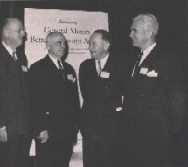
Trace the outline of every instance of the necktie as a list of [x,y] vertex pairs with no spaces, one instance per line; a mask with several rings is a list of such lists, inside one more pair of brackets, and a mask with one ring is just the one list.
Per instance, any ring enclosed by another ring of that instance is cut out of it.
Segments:
[[59,69],[61,72],[64,80],[66,80],[66,77],[65,72],[60,59],[58,59],[57,64],[58,62]]
[[12,56],[15,61],[17,61],[16,55],[16,51],[13,51]]
[[139,72],[139,64],[141,60],[143,53],[144,52],[141,52],[135,64],[134,69],[132,76],[133,76]]
[[99,59],[98,62],[98,75],[100,75],[102,70],[101,65],[101,63]]

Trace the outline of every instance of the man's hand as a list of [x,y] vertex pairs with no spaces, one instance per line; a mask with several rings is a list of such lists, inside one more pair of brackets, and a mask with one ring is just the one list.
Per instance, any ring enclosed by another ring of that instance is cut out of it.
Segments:
[[0,129],[0,142],[7,142],[7,133],[6,128],[2,128],[4,129]]
[[49,137],[48,131],[46,130],[45,130],[41,132],[37,138],[41,140],[40,142],[43,143],[47,142],[47,141]]

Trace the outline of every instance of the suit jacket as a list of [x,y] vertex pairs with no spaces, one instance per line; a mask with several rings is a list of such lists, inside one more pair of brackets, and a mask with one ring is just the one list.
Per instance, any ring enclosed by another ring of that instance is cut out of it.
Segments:
[[134,76],[130,78],[126,88],[124,100],[123,119],[123,124],[122,131],[125,141],[131,146],[152,146],[156,144],[156,143],[167,142],[172,133],[176,129],[180,129],[184,115],[185,109],[185,100],[184,87],[183,74],[180,62],[177,57],[164,51],[157,45],[150,53],[142,63],[139,68],[139,72],[134,74]]
[[117,135],[117,117],[118,115],[116,111],[116,107],[120,105],[121,101],[122,85],[126,77],[126,68],[122,66],[110,57],[110,55],[101,73],[100,77],[98,76],[96,68],[94,59],[89,59],[80,64],[79,77],[81,93],[83,98],[83,103],[80,121],[81,132],[84,138],[95,140],[106,140],[115,138]]
[[39,135],[40,132],[44,130],[49,130],[50,140],[55,140],[68,139],[73,137],[77,132],[76,126],[77,124],[80,109],[79,102],[78,92],[76,79],[76,75],[71,65],[63,61],[64,71],[65,69],[65,75],[68,77],[66,81],[63,78],[61,71],[57,68],[48,55],[43,59],[42,59],[31,66],[29,74],[30,78],[31,105],[33,118],[34,127],[35,135]]
[[27,89],[27,69],[25,65],[26,64],[22,64],[21,57],[25,56],[17,53],[17,55],[18,61],[15,61],[1,43],[0,45],[0,128],[4,126],[6,126],[7,132],[9,134],[23,134],[28,133],[31,127],[29,107]]

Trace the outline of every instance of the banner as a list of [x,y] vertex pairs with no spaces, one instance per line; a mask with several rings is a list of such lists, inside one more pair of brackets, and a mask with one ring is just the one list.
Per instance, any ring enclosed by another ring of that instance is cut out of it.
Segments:
[[56,9],[41,9],[25,8],[25,26],[27,34],[27,39],[25,45],[25,52],[28,60],[29,66],[37,61],[42,58],[46,56],[47,50],[45,44],[45,38],[49,32],[53,32],[55,31],[62,32],[66,38],[68,42],[69,49],[69,53],[66,61],[72,65],[77,73],[81,62],[88,58],[90,58],[90,54],[88,48],[88,41],[91,34],[97,29],[104,29],[108,31],[108,13],[98,12],[76,11],[72,11]]

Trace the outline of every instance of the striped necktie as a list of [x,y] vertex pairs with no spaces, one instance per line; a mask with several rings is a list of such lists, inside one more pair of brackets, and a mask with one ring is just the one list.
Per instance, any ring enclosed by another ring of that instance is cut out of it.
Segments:
[[98,76],[100,76],[102,70],[101,66],[101,62],[102,61],[98,60]]
[[60,59],[57,60],[57,61],[59,68],[59,69],[61,72],[64,80],[66,80],[66,76],[65,73],[62,63]]
[[13,59],[16,61],[17,61],[16,55],[16,51],[13,51],[12,54]]

